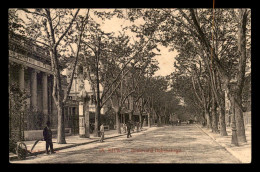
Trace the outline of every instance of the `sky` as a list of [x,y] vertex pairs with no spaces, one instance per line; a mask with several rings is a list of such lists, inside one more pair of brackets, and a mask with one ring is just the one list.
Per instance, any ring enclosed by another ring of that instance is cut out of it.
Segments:
[[[166,48],[162,46],[158,45],[158,47],[161,51],[157,53],[162,55],[155,56],[155,59],[158,60],[160,69],[157,72],[156,70],[155,76],[165,76],[171,74],[174,70],[174,66],[175,56],[177,55],[177,51],[171,52],[168,51],[169,48]],[[101,21],[101,27],[104,31],[111,32],[117,32],[122,30],[122,26],[129,26],[131,23],[129,21],[121,19],[119,19],[115,17],[110,20]],[[136,20],[134,24],[142,23],[142,20]],[[97,20],[99,20],[98,18]]]
[[[159,64],[159,68],[160,68],[157,72],[156,70],[155,76],[165,76],[170,74],[173,72],[174,68],[173,63],[174,65],[175,57],[178,54],[174,51],[175,52],[170,52],[167,50],[169,49],[162,46],[158,45],[158,47],[161,51],[160,52],[156,52],[157,54],[161,54],[154,57],[158,62]],[[93,13],[93,10],[98,10],[103,11],[104,9],[94,9],[92,10],[90,10],[90,16],[94,18],[96,22],[100,23],[102,30],[104,30],[106,32],[115,32],[115,34],[122,30],[123,27],[132,25],[131,24],[130,21],[124,19],[120,19],[116,17],[114,17],[110,20],[107,19],[103,21],[100,18],[94,17]],[[79,15],[86,15],[87,10],[85,9],[81,9],[79,13]],[[137,24],[142,24],[143,20],[141,19],[134,21],[134,24],[139,25]],[[20,17],[26,20],[25,17],[21,11],[20,16]],[[127,32],[132,36],[134,35],[129,32]],[[106,10],[113,10],[111,9],[105,9]]]
[[[174,68],[174,65],[173,67],[175,56],[178,54],[174,51],[175,52],[169,52],[168,48],[166,48],[162,46],[158,45],[158,47],[161,51],[157,54],[162,54],[157,56],[156,55],[155,59],[158,60],[159,64],[159,68],[160,68],[155,74],[155,76],[164,76],[168,75],[173,72]],[[120,24],[121,26],[122,20],[120,23],[120,20],[109,20],[111,21],[106,21],[102,28],[107,31],[112,31],[121,30]],[[123,23],[124,25],[128,25],[126,24],[129,22],[125,21]]]
[[155,57],[155,59],[157,59],[159,63],[159,68],[160,68],[155,74],[155,76],[165,76],[171,74],[174,70],[174,65],[175,57],[177,54],[177,52],[176,51],[170,52],[167,50],[169,49],[162,46],[158,46],[161,51],[160,53],[161,55]]

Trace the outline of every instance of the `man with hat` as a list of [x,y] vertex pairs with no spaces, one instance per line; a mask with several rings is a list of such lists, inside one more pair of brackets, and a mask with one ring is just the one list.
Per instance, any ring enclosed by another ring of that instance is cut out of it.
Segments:
[[43,133],[44,140],[46,141],[46,154],[49,154],[49,150],[48,150],[50,146],[50,148],[51,154],[55,153],[53,149],[52,136],[52,132],[50,128],[50,121],[47,121],[46,125],[48,125],[44,128]]

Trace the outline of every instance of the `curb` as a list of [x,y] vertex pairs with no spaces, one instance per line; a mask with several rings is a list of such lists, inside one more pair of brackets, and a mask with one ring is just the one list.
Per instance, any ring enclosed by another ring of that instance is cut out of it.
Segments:
[[[88,142],[80,143],[74,145],[70,145],[58,148],[54,148],[54,151],[57,151],[70,148],[84,145],[91,143],[97,142],[100,140],[98,139]],[[38,152],[30,153],[29,151],[29,155],[28,153],[27,157],[34,156],[41,154],[43,154],[46,152],[44,151],[40,151]],[[118,137],[128,135],[126,134],[118,134],[120,135],[112,136],[104,138],[104,140]],[[11,161],[18,160],[18,156],[16,155],[12,155],[14,156],[9,157],[9,161]],[[148,129],[144,129],[144,130],[137,132],[135,131],[131,133],[139,133],[145,131],[149,130]]]
[[241,159],[237,157],[232,150],[226,147],[225,145],[218,142],[216,140],[213,136],[210,135],[206,132],[199,126],[196,124],[195,126],[205,133],[207,135],[213,140],[215,141],[213,142],[215,142],[222,147],[225,148],[226,151],[228,152],[233,156],[241,163],[244,163],[240,160]]

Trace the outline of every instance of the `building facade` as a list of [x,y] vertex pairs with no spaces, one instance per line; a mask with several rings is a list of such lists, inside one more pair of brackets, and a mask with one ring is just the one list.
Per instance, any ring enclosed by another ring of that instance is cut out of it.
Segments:
[[[28,39],[16,34],[9,34],[9,85],[15,83],[19,86],[19,89],[29,95],[29,97],[26,102],[28,109],[27,113],[24,116],[22,123],[24,131],[42,130],[47,120],[51,121],[51,128],[56,129],[57,125],[57,109],[52,96],[53,77],[53,73],[51,67],[51,60],[48,51],[42,47],[37,45],[33,43]],[[77,102],[72,100],[68,100],[65,105],[64,109],[65,121],[65,127],[74,128],[78,125],[72,120],[77,119],[78,110],[77,112],[78,105]],[[62,75],[62,90],[65,92],[67,85],[66,76]],[[74,132],[76,132],[76,128]]]

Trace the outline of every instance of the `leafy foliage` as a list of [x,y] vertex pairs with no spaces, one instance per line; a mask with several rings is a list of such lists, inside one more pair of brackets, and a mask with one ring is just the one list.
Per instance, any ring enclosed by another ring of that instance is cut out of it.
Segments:
[[20,90],[20,89],[17,83],[16,82],[9,84],[9,126],[11,130],[10,131],[10,138],[21,140],[22,138],[21,139],[22,134],[21,134],[23,127],[24,123],[23,122],[23,118],[26,116],[27,112],[27,106],[26,99],[30,97],[26,92]]

